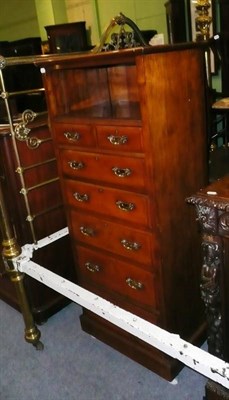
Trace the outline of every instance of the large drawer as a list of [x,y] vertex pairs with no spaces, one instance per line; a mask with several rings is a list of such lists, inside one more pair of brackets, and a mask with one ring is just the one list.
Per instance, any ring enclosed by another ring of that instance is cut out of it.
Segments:
[[154,281],[155,279],[154,275],[147,271],[137,267],[134,265],[126,262],[118,261],[114,258],[105,256],[101,252],[90,250],[78,245],[77,249],[78,267],[78,275],[80,283],[83,285],[84,282],[92,281],[94,285],[97,285],[104,288],[109,292],[112,291],[117,293],[127,300],[127,299],[141,306],[149,307],[151,311],[158,308],[155,285]]
[[54,123],[54,129],[57,142],[61,145],[69,145],[82,148],[85,147],[87,148],[90,147],[94,148],[96,145],[96,140],[94,132],[92,125],[83,124],[65,123],[66,124],[60,123]]
[[105,182],[110,184],[133,187],[142,190],[146,185],[146,176],[144,159],[141,158],[120,156],[107,155],[79,152],[72,150],[62,150],[60,153],[60,157],[63,173],[68,176],[75,178],[100,181]]
[[96,247],[127,258],[134,262],[138,262],[145,269],[152,271],[157,269],[159,265],[159,258],[157,248],[157,242],[156,235],[150,232],[115,223],[108,220],[99,218],[90,214],[80,213],[74,210],[70,210],[70,217],[73,236],[76,241],[87,245]]
[[127,191],[101,186],[83,183],[75,180],[66,179],[64,180],[65,190],[65,198],[68,205],[72,206],[85,211],[95,212],[103,215],[107,215],[112,218],[116,218],[145,226],[149,225],[149,198],[145,195],[135,193]]
[[111,150],[117,152],[117,151],[122,152],[129,152],[134,153],[132,152],[140,153],[144,151],[143,141],[142,128],[140,127],[129,127],[115,126],[96,125],[97,138],[98,144],[101,149]]

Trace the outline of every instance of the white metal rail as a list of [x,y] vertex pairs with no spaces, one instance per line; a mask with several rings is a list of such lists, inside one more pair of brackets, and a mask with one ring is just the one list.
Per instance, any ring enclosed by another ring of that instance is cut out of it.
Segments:
[[79,286],[50,271],[35,263],[31,260],[34,250],[43,247],[67,234],[69,229],[66,228],[37,242],[37,244],[28,244],[22,247],[22,254],[13,260],[15,269],[25,273],[68,298],[74,302],[98,315],[108,321],[172,357],[179,360],[187,366],[214,381],[229,389],[229,364],[182,339],[179,335],[170,333],[151,323],[131,313],[126,311],[91,292],[86,290]]

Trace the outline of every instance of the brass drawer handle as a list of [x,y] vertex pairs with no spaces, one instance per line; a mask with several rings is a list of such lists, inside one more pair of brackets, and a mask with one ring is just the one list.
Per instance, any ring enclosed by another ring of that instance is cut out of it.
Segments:
[[85,166],[83,162],[79,161],[71,160],[73,161],[69,161],[68,163],[70,167],[71,168],[75,170],[79,170],[84,168]]
[[80,229],[81,234],[83,234],[85,236],[89,236],[91,237],[95,235],[95,233],[93,229],[89,227],[81,226]]
[[82,202],[87,202],[89,200],[89,196],[85,193],[86,194],[81,194],[77,192],[73,194],[74,197],[77,201]]
[[130,176],[132,172],[131,169],[127,168],[124,168],[114,167],[113,166],[112,171],[117,177],[125,177]]
[[100,266],[96,264],[90,262],[86,262],[85,265],[86,269],[93,273],[101,271],[100,270]]
[[64,132],[64,136],[68,139],[66,140],[73,141],[78,141],[80,138],[80,134],[77,132],[72,132],[66,131],[68,132]]
[[126,279],[126,282],[129,287],[135,290],[142,290],[144,287],[143,283],[140,282],[133,279],[129,277],[129,278]]
[[126,143],[127,143],[128,139],[127,136],[121,135],[123,136],[111,135],[106,138],[109,140],[111,144],[116,145],[122,145]]
[[125,249],[132,251],[136,251],[140,249],[141,248],[141,244],[140,244],[136,242],[131,242],[125,239],[124,239],[120,241],[122,242],[121,243]]
[[128,212],[132,211],[135,207],[136,206],[132,203],[125,202],[121,201],[116,201],[116,205],[120,210]]

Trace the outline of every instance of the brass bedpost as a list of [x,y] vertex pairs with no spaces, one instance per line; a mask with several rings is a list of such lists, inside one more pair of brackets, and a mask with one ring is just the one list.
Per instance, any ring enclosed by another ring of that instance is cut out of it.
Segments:
[[2,255],[6,271],[15,286],[19,302],[25,325],[25,340],[30,343],[34,345],[38,349],[42,349],[43,345],[40,341],[40,332],[36,326],[31,312],[27,297],[25,291],[23,279],[24,279],[24,274],[19,271],[15,268],[13,263],[14,259],[20,255],[21,249],[17,242],[17,241],[13,234],[13,230],[10,221],[8,211],[6,207],[2,185],[2,181],[0,184],[0,225],[2,237],[3,238],[2,245]]
[[[210,37],[210,26],[212,22],[212,17],[209,13],[210,6],[210,1],[208,0],[197,0],[195,8],[196,8],[196,11],[197,15],[195,19],[196,24],[198,31],[196,37],[196,41],[201,41],[199,40],[208,41]],[[210,49],[209,49],[205,52],[206,64],[207,79],[210,87],[212,86],[211,67],[211,62]]]
[[[34,345],[38,350],[43,349],[43,344],[39,341],[41,334],[34,322],[33,316],[31,311],[25,290],[23,281],[24,277],[24,274],[16,269],[14,261],[21,253],[21,248],[17,242],[6,204],[2,180],[0,178],[0,228],[2,236],[2,257],[6,271],[15,287],[24,321],[25,325],[25,340]],[[0,95],[4,101],[9,122],[11,134],[13,133],[13,124],[8,99],[8,94],[5,89],[2,70],[5,66],[5,61],[4,57],[0,56],[0,83],[1,93]]]

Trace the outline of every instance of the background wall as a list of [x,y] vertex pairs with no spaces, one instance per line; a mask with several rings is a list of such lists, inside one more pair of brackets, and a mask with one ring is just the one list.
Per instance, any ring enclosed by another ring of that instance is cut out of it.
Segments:
[[[63,23],[68,22],[67,17],[66,9],[65,0],[28,0],[30,1],[34,1],[35,2],[36,10],[36,14],[38,19],[39,29],[39,36],[41,37],[43,41],[47,40],[46,29],[45,31],[45,26]],[[11,1],[13,0],[9,0],[7,1]]]
[[91,43],[95,44],[98,42],[101,35],[113,17],[117,15],[121,12],[133,20],[137,24],[140,29],[155,29],[159,32],[163,32],[165,36],[165,40],[167,41],[167,31],[164,0],[65,0],[68,20],[70,22],[86,20],[87,24],[87,27],[91,33]]
[[[47,41],[45,26],[69,22],[86,21],[86,27],[88,31],[89,42],[94,45],[98,43],[101,34],[112,18],[122,12],[136,23],[140,29],[154,29],[164,34],[165,44],[168,40],[165,9],[164,4],[167,0],[5,0],[1,0],[0,25],[0,41],[11,41],[31,37],[35,37],[40,36],[43,41]],[[213,78],[213,86],[220,90],[220,78],[217,76]]]
[[92,44],[96,44],[105,28],[113,17],[122,12],[136,23],[140,29],[155,29],[159,32],[164,34],[167,42],[167,30],[164,4],[166,0],[7,0],[3,2],[1,0],[0,27],[0,41],[7,40],[15,40],[30,37],[41,36],[43,41],[47,40],[46,32],[43,26],[69,22],[86,21],[86,24]]
[[0,41],[10,41],[24,38],[29,37],[33,37],[40,36],[40,32],[36,10],[35,1],[33,0],[7,0],[5,1],[1,0],[0,21]]
[[100,26],[102,31],[106,25],[111,18],[119,13],[120,11],[136,22],[136,23],[140,29],[155,29],[159,32],[163,32],[167,36],[167,31],[165,9],[164,5],[165,1],[163,0],[150,0],[128,0],[124,1],[120,0],[115,0],[111,2],[104,0],[97,0],[100,20]]

